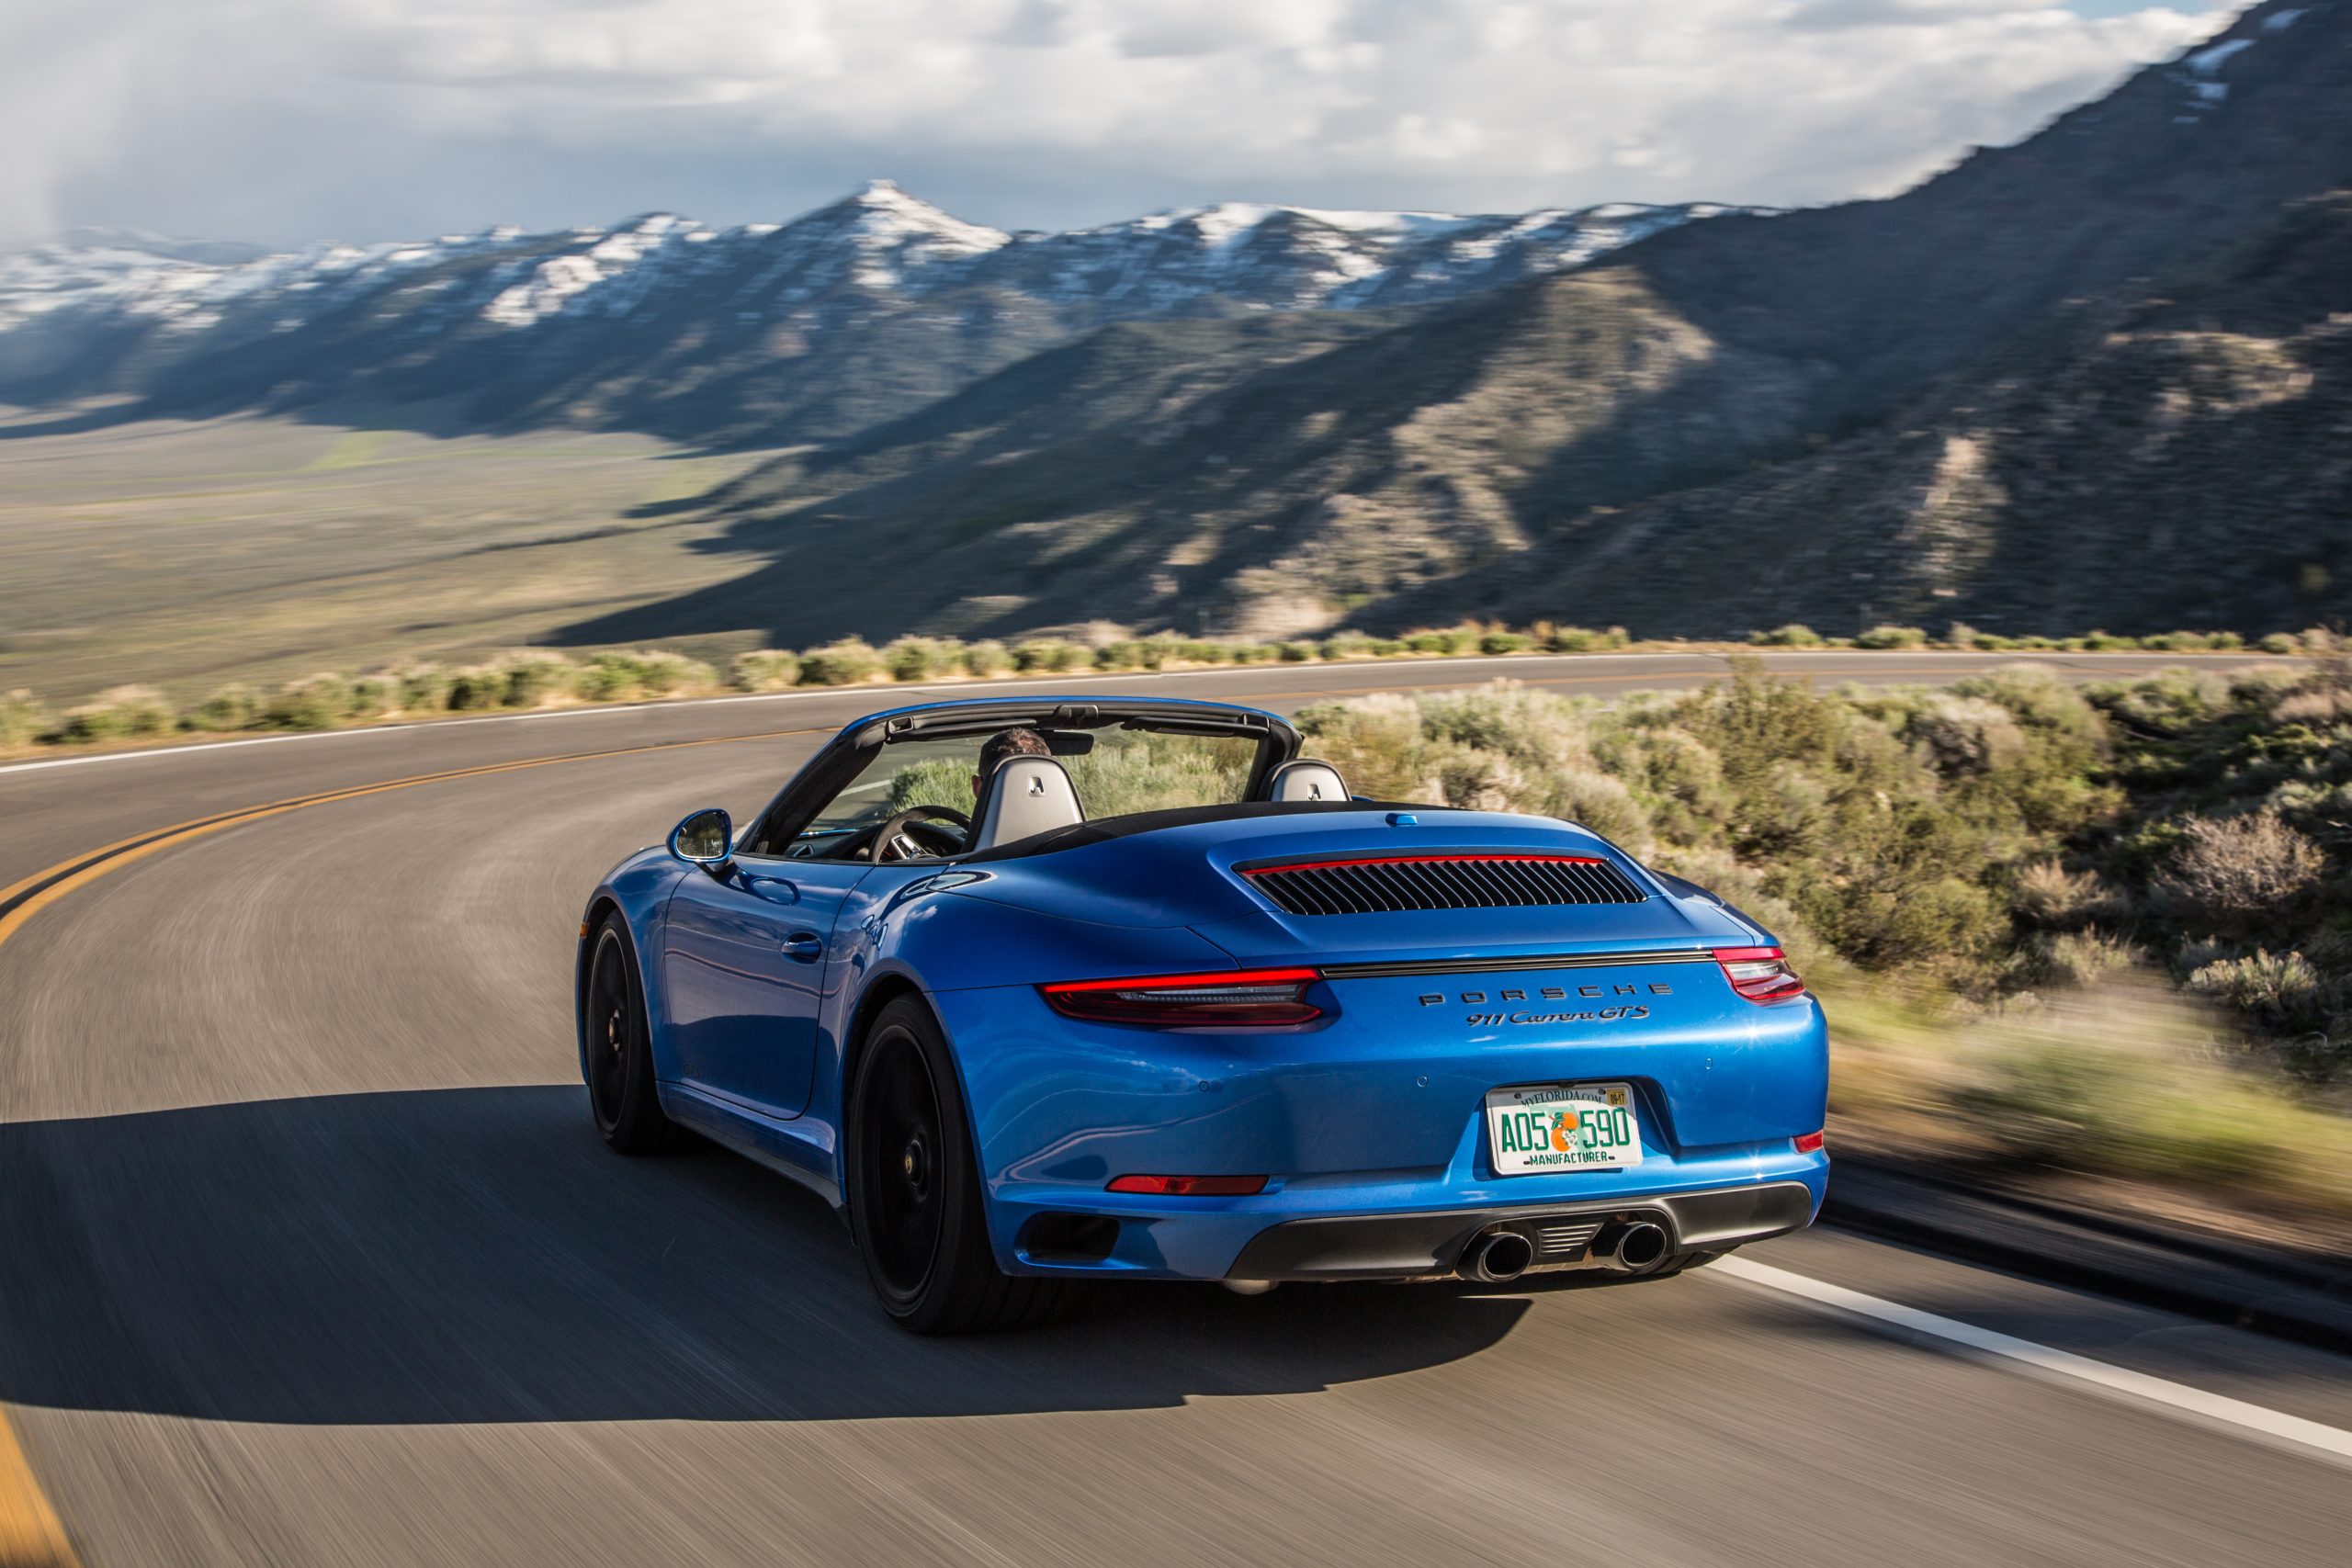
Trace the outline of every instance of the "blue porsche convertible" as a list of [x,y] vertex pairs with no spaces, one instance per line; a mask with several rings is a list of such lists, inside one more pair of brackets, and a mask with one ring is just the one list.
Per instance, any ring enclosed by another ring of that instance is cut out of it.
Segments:
[[722,809],[699,810],[602,881],[585,908],[575,976],[581,1062],[599,1131],[622,1154],[658,1152],[688,1129],[808,1184],[842,1211],[885,1311],[917,1333],[978,1332],[1036,1320],[1075,1279],[1212,1279],[1251,1292],[1282,1281],[1474,1280],[1587,1269],[1657,1279],[1812,1222],[1826,1185],[1825,1019],[1769,931],[1698,886],[1655,872],[1586,829],[1560,820],[1358,797],[1281,716],[1234,705],[1163,699],[1045,697],[934,703],[876,714],[847,726],[741,831]]

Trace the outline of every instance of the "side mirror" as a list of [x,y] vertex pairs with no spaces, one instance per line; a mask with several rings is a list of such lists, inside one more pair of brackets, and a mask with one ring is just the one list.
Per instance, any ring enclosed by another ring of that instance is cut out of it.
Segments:
[[723,808],[705,808],[687,817],[673,829],[668,839],[668,852],[675,858],[717,874],[731,862],[732,828],[730,817]]

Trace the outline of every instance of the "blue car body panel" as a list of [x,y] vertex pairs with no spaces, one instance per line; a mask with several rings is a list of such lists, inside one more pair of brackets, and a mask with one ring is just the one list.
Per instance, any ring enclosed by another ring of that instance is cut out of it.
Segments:
[[[1679,1195],[1772,1189],[1784,1221],[1809,1222],[1826,1190],[1827,1159],[1792,1144],[1824,1126],[1827,1068],[1826,1022],[1811,995],[1759,1004],[1734,991],[1713,950],[1772,944],[1770,933],[1700,888],[1651,871],[1574,824],[1506,814],[1359,807],[1193,821],[1026,853],[878,865],[740,856],[720,876],[649,849],[617,866],[590,898],[590,921],[618,909],[639,957],[662,1105],[671,1116],[841,1201],[844,1077],[860,1028],[882,997],[922,996],[948,1039],[975,1136],[993,1251],[1006,1271],[1222,1279],[1271,1227],[1292,1222],[1667,1202]],[[1310,916],[1284,912],[1233,868],[1261,862],[1454,851],[1565,854],[1606,861],[1642,893],[1639,902]],[[1317,967],[1324,1017],[1305,1027],[1176,1030],[1086,1021],[1057,1014],[1036,987],[1051,982],[1294,965]],[[1490,1162],[1482,1104],[1496,1088],[1576,1081],[1629,1083],[1638,1099],[1644,1159],[1630,1167],[1498,1177]],[[1248,1198],[1170,1198],[1105,1190],[1129,1173],[1264,1174],[1266,1190]],[[1106,1254],[1076,1261],[1031,1248],[1032,1220],[1046,1214],[1119,1221]],[[954,705],[928,705],[861,720],[846,736]],[[814,936],[817,955],[786,956],[785,943]]]

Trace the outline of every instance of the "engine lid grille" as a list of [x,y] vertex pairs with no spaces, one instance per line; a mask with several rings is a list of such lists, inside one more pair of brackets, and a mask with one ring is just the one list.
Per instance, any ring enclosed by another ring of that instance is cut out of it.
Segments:
[[1639,903],[1647,897],[1612,863],[1596,857],[1543,853],[1461,852],[1442,853],[1376,856],[1237,868],[1251,886],[1286,912],[1303,915],[1358,914],[1470,908]]

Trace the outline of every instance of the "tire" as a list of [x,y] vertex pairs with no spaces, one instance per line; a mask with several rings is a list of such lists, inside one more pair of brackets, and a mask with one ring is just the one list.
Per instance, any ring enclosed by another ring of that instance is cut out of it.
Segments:
[[851,1095],[846,1169],[850,1224],[870,1282],[887,1315],[911,1334],[940,1336],[999,1332],[1042,1323],[1061,1304],[1063,1280],[1005,1275],[996,1265],[986,1227],[978,1163],[957,1078],[944,1038],[926,1008],[910,997],[888,1004],[873,1022],[859,1057]]
[[582,1012],[583,1075],[589,1087],[593,1117],[607,1146],[625,1156],[652,1155],[674,1149],[682,1141],[681,1130],[663,1113],[658,1100],[642,985],[629,942],[617,915],[608,915],[594,933]]

